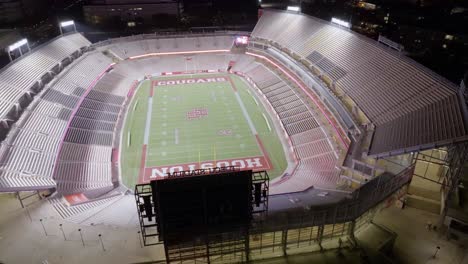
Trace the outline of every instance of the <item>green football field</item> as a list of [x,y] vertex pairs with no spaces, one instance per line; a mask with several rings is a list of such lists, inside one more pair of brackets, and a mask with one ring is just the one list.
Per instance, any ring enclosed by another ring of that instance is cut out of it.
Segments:
[[267,169],[271,179],[281,175],[287,164],[281,143],[274,129],[271,118],[259,102],[252,95],[246,82],[236,75],[224,74],[214,75],[190,75],[158,78],[143,81],[137,89],[128,108],[122,135],[121,156],[122,182],[131,189],[137,184],[174,171],[230,165],[256,169]]

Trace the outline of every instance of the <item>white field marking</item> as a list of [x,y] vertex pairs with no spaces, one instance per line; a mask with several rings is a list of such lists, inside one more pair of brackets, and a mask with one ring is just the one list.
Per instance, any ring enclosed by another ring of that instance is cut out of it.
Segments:
[[258,106],[259,105],[255,97],[256,96],[253,96],[249,89],[246,89],[246,90],[255,102],[257,105]]
[[144,144],[147,145],[149,140],[150,128],[151,124],[152,108],[153,101],[152,97],[149,97],[148,100],[147,116],[145,125],[144,140]]
[[[188,154],[187,151],[168,151],[170,152],[149,152],[146,159],[146,164],[151,164],[155,162],[159,162],[162,164],[180,164],[180,159],[186,154],[186,160],[189,161],[192,159],[187,157],[192,157],[197,156],[198,160],[198,154],[194,151]],[[232,151],[225,151],[223,147],[223,156],[228,158],[233,156],[240,155],[246,158],[253,153],[258,153],[257,157],[263,154],[256,148],[251,148],[247,147],[241,150],[239,146],[231,147]],[[206,149],[201,149],[200,151],[202,157],[206,157],[203,159],[207,161],[207,157],[212,160],[213,156],[213,147]],[[164,156],[163,153],[167,153]],[[167,162],[171,160],[173,162]],[[256,157],[255,155],[251,157]]]
[[252,98],[256,104],[258,107],[259,105],[259,104],[255,97],[252,96]]
[[248,124],[253,135],[257,135],[258,134],[249,115],[248,114],[246,109],[238,93],[239,92],[235,92],[235,96],[241,109],[244,116]]
[[217,100],[216,95],[214,91],[211,91],[211,96],[213,101],[216,102]]
[[175,134],[175,144],[177,145],[179,142],[179,130],[177,127],[174,132]]
[[[224,156],[232,156],[236,154],[238,155],[239,153],[239,147],[239,146],[243,144],[238,145],[234,145],[227,147],[223,146],[223,152],[222,150]],[[248,151],[254,153],[254,152],[259,154],[257,155],[261,155],[261,153],[257,146],[247,145],[244,144],[243,150],[241,151]],[[208,147],[200,148],[200,152],[205,156],[213,156],[213,146]],[[184,155],[182,154],[187,154],[187,150],[173,150],[168,152],[177,157],[172,158],[175,159],[180,159],[180,157]],[[158,156],[158,152],[149,152],[147,156],[150,158],[147,160],[151,160],[151,156]],[[191,154],[196,155],[198,155],[194,149],[191,153]]]
[[[166,152],[155,154],[149,154],[156,157],[153,160],[151,157],[147,160],[148,164],[155,163],[153,162],[158,162],[162,164],[180,164],[180,158],[181,156],[174,158],[175,157],[169,158],[166,154],[166,156],[163,155]],[[227,155],[237,155],[239,154],[239,150],[236,152],[232,152],[224,154],[227,158],[221,157],[217,160],[226,159],[232,159]],[[201,160],[212,160],[213,156],[214,155],[210,155],[202,154],[201,156]],[[250,156],[246,157],[244,154],[243,158],[248,158],[261,156],[263,154],[259,152],[258,156]],[[174,156],[174,152],[171,152],[171,155]],[[181,155],[186,152],[180,152]],[[189,160],[193,159],[193,155]]]
[[262,114],[263,116],[267,125],[270,132],[271,132],[271,128],[267,118],[263,112]]
[[132,132],[128,131],[127,143],[127,147],[129,147],[131,143],[131,133]]
[[138,101],[136,101],[134,106],[133,111],[135,111],[138,105],[139,101],[139,99],[136,100]]

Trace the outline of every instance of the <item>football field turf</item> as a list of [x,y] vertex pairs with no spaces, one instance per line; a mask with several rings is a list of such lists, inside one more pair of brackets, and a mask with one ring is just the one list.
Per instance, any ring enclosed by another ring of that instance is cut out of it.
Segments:
[[137,89],[128,108],[124,129],[122,134],[121,157],[122,179],[125,185],[131,188],[137,183],[145,182],[175,171],[231,165],[247,169],[268,170],[271,179],[282,174],[287,165],[282,146],[269,115],[248,89],[247,83],[237,76],[226,74],[214,75],[188,75],[173,77],[158,78],[143,81]]

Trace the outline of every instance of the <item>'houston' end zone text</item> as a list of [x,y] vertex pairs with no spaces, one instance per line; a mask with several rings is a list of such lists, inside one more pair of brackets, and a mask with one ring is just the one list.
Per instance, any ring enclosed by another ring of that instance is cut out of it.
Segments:
[[231,159],[215,161],[204,161],[200,163],[190,163],[175,165],[153,167],[145,168],[145,172],[143,180],[144,181],[139,183],[148,183],[149,181],[168,176],[168,173],[173,174],[174,172],[189,171],[201,169],[209,169],[219,167],[226,167],[233,166],[242,170],[251,170],[256,171],[269,170],[271,169],[269,164],[263,156],[259,156],[257,157],[251,157],[245,158]]
[[210,83],[223,82],[227,82],[228,80],[227,78],[223,77],[215,77],[213,78],[189,78],[187,79],[169,80],[153,81],[153,86],[159,86],[174,85],[189,84]]

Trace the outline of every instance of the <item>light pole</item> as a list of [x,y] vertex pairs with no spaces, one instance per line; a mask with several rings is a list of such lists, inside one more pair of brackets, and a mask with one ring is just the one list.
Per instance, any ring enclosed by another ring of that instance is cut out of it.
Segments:
[[435,259],[437,254],[440,249],[440,246],[438,246],[437,245],[436,250],[433,255],[432,258]]
[[141,248],[143,248],[143,244],[142,243],[140,233],[141,235],[141,231],[139,231],[137,232],[140,245]]
[[80,234],[81,239],[83,246],[84,248],[85,246],[85,245],[82,233],[81,234],[81,229],[78,229],[78,230]]
[[59,224],[60,229],[63,235],[65,241],[66,241],[66,237],[63,229],[63,225],[61,224]]
[[40,219],[40,222],[45,234],[45,236],[49,236],[48,235],[45,228],[43,223],[43,219]]
[[98,234],[98,236],[100,240],[102,247],[103,251],[106,251],[103,243],[102,236],[101,234]]

